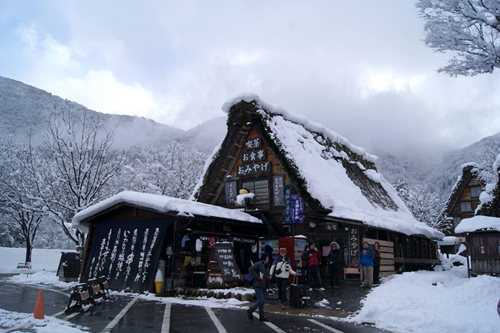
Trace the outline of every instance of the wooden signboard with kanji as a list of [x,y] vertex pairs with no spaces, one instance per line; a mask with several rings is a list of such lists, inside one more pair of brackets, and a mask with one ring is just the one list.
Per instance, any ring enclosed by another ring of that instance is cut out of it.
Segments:
[[218,288],[235,287],[240,279],[239,271],[234,258],[232,243],[216,243],[211,254],[205,277],[207,287]]

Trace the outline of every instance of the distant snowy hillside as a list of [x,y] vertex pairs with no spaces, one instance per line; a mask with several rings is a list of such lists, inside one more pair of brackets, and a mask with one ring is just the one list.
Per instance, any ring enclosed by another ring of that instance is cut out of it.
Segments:
[[[383,153],[384,147],[379,147],[381,151],[373,151],[379,158],[376,164],[379,170],[389,182],[394,184],[398,179],[404,179],[409,186],[425,183],[429,184],[431,189],[444,195],[448,195],[457,178],[461,173],[461,165],[470,162],[474,162],[484,169],[487,178],[494,181],[494,174],[491,168],[496,156],[500,153],[500,132],[457,151],[450,152],[443,156],[442,161],[434,165],[416,164],[401,156],[395,156]],[[215,118],[187,131],[167,126],[145,118],[140,117],[105,114],[89,110],[95,119],[99,114],[104,127],[115,132],[115,145],[119,148],[127,148],[134,144],[145,145],[155,145],[173,140],[179,140],[190,146],[206,152],[211,152],[215,146],[219,144],[226,134],[226,117]],[[11,79],[0,77],[0,134],[10,134],[22,138],[26,138],[30,130],[40,133],[44,130],[44,117],[54,109],[67,108],[77,111],[88,110],[82,105],[66,100],[42,90]]]
[[135,144],[146,144],[165,139],[181,139],[185,131],[155,122],[146,118],[130,116],[105,114],[90,110],[79,104],[66,100],[42,90],[8,78],[0,77],[0,116],[2,120],[0,124],[0,133],[12,135],[19,139],[26,138],[31,129],[36,134],[41,132],[45,129],[44,119],[54,110],[71,110],[77,112],[87,110],[92,118],[96,120],[99,115],[104,128],[115,132],[115,144],[117,148],[127,148]]
[[200,150],[212,152],[215,146],[219,144],[225,136],[227,131],[226,119],[225,115],[205,122],[185,132],[182,138],[185,143],[189,145],[195,146]]
[[403,158],[381,153],[377,154],[379,158],[376,164],[380,171],[388,181],[394,184],[398,179],[402,179],[406,181],[409,186],[413,186],[424,183],[428,184],[430,189],[440,194],[444,197],[448,197],[457,179],[462,173],[462,166],[467,163],[472,162],[477,164],[481,172],[481,176],[489,182],[496,182],[496,174],[493,169],[492,166],[498,154],[500,154],[500,132],[492,136],[486,137],[471,145],[458,150],[449,152],[444,155],[439,163],[431,165],[418,165]]

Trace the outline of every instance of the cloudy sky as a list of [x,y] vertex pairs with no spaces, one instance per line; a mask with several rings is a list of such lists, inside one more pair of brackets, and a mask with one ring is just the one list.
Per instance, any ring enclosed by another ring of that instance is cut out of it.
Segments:
[[54,0],[48,1],[1,0],[0,5],[0,75],[34,86],[101,112],[143,116],[182,129],[189,129],[205,121],[225,115],[220,109],[224,102],[241,93],[255,92],[263,99],[322,124],[369,151],[381,149],[397,154],[460,148],[500,131],[500,78],[498,74],[453,78],[436,72],[451,55],[435,53],[424,45],[423,24],[412,1],[390,0],[326,1],[269,1],[253,0],[209,1],[204,0],[160,1]]

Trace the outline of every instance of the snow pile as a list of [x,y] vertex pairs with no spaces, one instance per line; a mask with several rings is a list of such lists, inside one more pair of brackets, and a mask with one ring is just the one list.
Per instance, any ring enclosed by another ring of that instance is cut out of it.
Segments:
[[86,332],[89,328],[71,324],[70,322],[58,319],[54,317],[47,316],[43,319],[35,319],[32,313],[27,314],[25,313],[13,312],[0,309],[0,329],[4,329],[22,326],[24,328],[19,328],[16,332],[24,331],[28,329],[37,333],[77,333]]
[[488,276],[480,276],[476,278],[466,278],[466,269],[462,267],[451,271],[435,272],[426,271],[410,272],[385,278],[382,285],[374,289],[363,302],[363,307],[359,312],[346,320],[355,323],[373,323],[379,328],[397,331],[401,333],[408,332],[424,332],[428,333],[455,332],[498,332],[498,327],[500,320],[496,307],[500,297],[500,279]]
[[332,308],[329,305],[329,301],[326,299],[324,299],[320,301],[315,304],[316,308],[317,307],[328,309]]
[[456,254],[451,254],[447,256],[447,255],[439,253],[441,265],[436,266],[435,269],[437,271],[443,271],[456,270],[459,272],[463,272],[463,267],[458,267],[461,265],[467,267],[467,257],[460,255],[466,251],[466,246],[463,244],[461,244]]
[[10,282],[22,284],[26,284],[39,285],[39,284],[55,286],[63,288],[68,288],[74,286],[79,282],[66,282],[60,281],[58,277],[55,272],[41,271],[33,274],[19,274],[5,279]]

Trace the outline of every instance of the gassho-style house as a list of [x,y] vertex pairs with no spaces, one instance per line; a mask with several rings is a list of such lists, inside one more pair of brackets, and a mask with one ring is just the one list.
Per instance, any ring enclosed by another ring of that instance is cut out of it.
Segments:
[[[134,290],[149,290],[157,269],[165,263],[164,276],[170,279],[166,285],[197,284],[201,278],[208,282],[207,268],[211,260],[211,254],[217,240],[233,244],[234,261],[241,278],[246,273],[251,260],[255,260],[264,245],[271,245],[275,253],[283,239],[292,237],[295,242],[292,265],[297,266],[306,239],[315,241],[322,254],[327,256],[330,242],[337,241],[343,252],[344,277],[359,278],[359,255],[362,242],[380,242],[382,259],[380,276],[386,276],[401,270],[430,269],[439,263],[436,241],[443,238],[444,234],[416,220],[394,189],[375,168],[376,157],[353,145],[346,139],[318,124],[288,112],[281,107],[264,102],[256,95],[248,94],[239,96],[225,103],[223,109],[228,115],[226,136],[206,162],[204,173],[189,201],[128,192],[109,199],[77,214],[73,220],[73,226],[89,231],[83,257],[82,281],[101,274],[110,277],[110,287],[128,287]],[[174,201],[176,205],[170,206],[165,203]],[[134,250],[129,250],[133,242]]]

